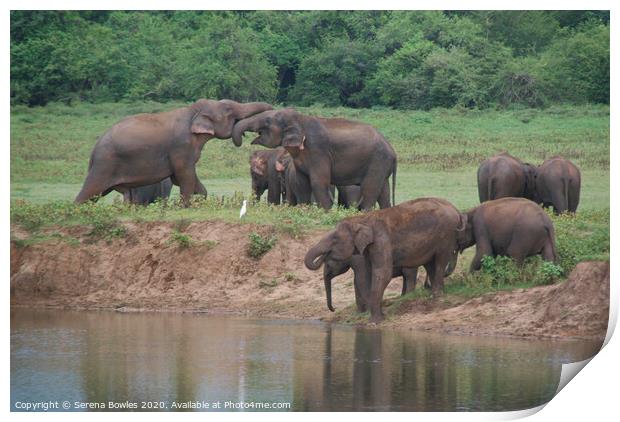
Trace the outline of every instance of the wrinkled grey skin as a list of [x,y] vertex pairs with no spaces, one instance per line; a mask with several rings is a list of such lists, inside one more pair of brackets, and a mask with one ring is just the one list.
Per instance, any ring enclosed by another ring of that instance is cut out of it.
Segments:
[[277,163],[287,152],[282,148],[277,148],[273,150],[268,150],[256,151],[251,154],[250,161],[250,172],[252,180],[252,189],[255,196],[259,201],[264,192],[267,191],[267,202],[271,204],[279,205],[284,194],[281,177],[280,173],[276,169]]
[[498,255],[508,256],[514,259],[521,266],[527,257],[540,254],[545,261],[557,262],[557,255],[555,243],[555,233],[552,221],[542,208],[532,201],[522,198],[502,198],[491,201],[487,201],[467,212],[467,222],[466,229],[458,234],[459,251],[461,251],[476,244],[476,253],[469,268],[471,272],[480,270],[483,256],[494,257]]
[[128,189],[124,194],[124,202],[139,205],[147,205],[152,203],[159,199],[168,199],[172,189],[172,182],[170,178],[166,178],[160,182],[155,184]]
[[[257,132],[259,136],[251,142],[270,148],[284,147],[293,159],[299,184],[309,186],[318,203],[325,209],[331,208],[334,200],[330,195],[330,186],[360,185],[361,191],[360,210],[370,210],[378,200],[381,208],[388,208],[391,203],[382,201],[381,193],[388,178],[392,175],[392,197],[394,192],[396,169],[396,154],[387,140],[373,127],[362,123],[339,119],[326,119],[303,115],[292,109],[264,112],[238,122],[233,129],[232,137],[235,145],[241,145],[243,134],[247,131]],[[307,203],[309,198],[302,198],[301,203]]]
[[[328,309],[333,312],[335,311],[332,302],[332,283],[333,278],[345,273],[351,268],[354,272],[354,284],[356,305],[359,312],[366,312],[367,308],[366,296],[370,290],[370,280],[367,276],[368,270],[365,266],[365,261],[363,255],[353,255],[348,262],[338,261],[327,257],[323,263],[324,267],[323,275]],[[415,290],[417,282],[417,278],[418,268],[402,268],[394,267],[392,273],[392,278],[402,277],[402,283],[401,296]],[[456,267],[458,256],[458,250],[455,250],[449,263],[445,270],[444,276],[446,277],[452,274]],[[424,288],[429,289],[432,287],[427,273],[424,283]]]
[[405,202],[393,207],[344,219],[330,232],[308,251],[304,259],[305,266],[311,270],[318,270],[326,260],[333,260],[342,264],[349,263],[353,255],[364,256],[365,280],[370,280],[368,295],[364,295],[371,314],[370,322],[380,322],[383,318],[381,304],[384,291],[392,278],[394,268],[414,268],[424,266],[431,282],[433,294],[438,295],[442,293],[445,273],[459,246],[456,234],[465,230],[468,216],[460,213],[449,201],[438,198],[420,198],[415,200]]
[[522,197],[530,199],[534,199],[535,195],[535,183],[536,167],[530,164],[523,162],[507,153],[503,152],[487,159],[480,165],[477,174],[479,198],[481,203],[490,200],[506,197]]
[[207,190],[197,177],[195,167],[205,143],[212,138],[225,139],[231,137],[233,126],[238,121],[264,111],[274,109],[271,105],[264,103],[251,103],[243,104],[228,100],[217,101],[201,99],[191,105],[166,112],[141,114],[130,116],[120,121],[111,128],[97,141],[90,158],[87,177],[74,202],[81,203],[104,196],[113,190],[123,193],[129,189],[157,183],[169,177],[173,183],[179,186],[184,204],[188,207],[190,196],[195,193],[206,195]]
[[570,161],[561,157],[558,156],[548,159],[536,169],[536,196],[535,201],[544,207],[548,208],[552,206],[556,215],[566,212],[575,213],[579,204],[580,196],[581,177],[580,172],[576,165]]

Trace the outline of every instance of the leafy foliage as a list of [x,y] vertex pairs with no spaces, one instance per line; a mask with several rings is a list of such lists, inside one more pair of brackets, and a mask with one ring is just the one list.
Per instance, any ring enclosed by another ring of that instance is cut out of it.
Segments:
[[253,232],[248,235],[250,241],[248,247],[247,252],[250,257],[257,259],[259,258],[272,249],[276,242],[277,238],[274,236],[264,236],[254,232]]
[[333,106],[367,107],[380,106],[414,109],[460,106],[477,108],[518,103],[536,107],[555,102],[609,102],[609,11],[587,11],[285,11],[11,11],[11,101],[15,104],[42,105],[52,101],[117,101],[122,100],[191,101],[201,97],[278,102],[301,105],[323,104]]

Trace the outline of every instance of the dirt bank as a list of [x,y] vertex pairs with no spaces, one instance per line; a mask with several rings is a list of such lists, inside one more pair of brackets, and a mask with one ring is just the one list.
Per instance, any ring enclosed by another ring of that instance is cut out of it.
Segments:
[[[270,228],[245,224],[239,225],[221,222],[195,222],[182,230],[192,239],[191,246],[184,248],[170,238],[176,227],[171,223],[127,223],[127,236],[109,241],[92,239],[86,226],[48,230],[65,236],[23,246],[27,234],[15,226],[12,230],[11,255],[11,305],[19,306],[131,310],[165,310],[242,313],[259,317],[322,319],[330,320],[339,317],[326,309],[321,271],[311,272],[302,265],[304,253],[324,234],[318,231],[297,240],[278,233],[276,246],[257,261],[246,254],[249,232],[269,234]],[[485,295],[465,302],[457,297],[414,301],[405,305],[385,324],[389,326],[474,334],[569,338],[605,338],[609,308],[609,264],[601,262],[580,263],[566,282],[557,285]],[[352,274],[345,274],[333,283],[333,301],[339,309],[353,303]],[[388,287],[386,306],[400,290],[400,281],[396,280]]]

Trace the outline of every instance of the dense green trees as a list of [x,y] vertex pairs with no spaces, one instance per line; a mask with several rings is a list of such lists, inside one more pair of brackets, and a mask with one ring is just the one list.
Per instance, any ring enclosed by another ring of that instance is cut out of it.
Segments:
[[11,11],[11,102],[37,105],[52,101],[115,101],[124,99],[181,100],[190,101],[200,97],[230,98],[242,101],[258,100],[304,105],[317,103],[355,107],[385,106],[398,108],[467,107],[519,104],[538,106],[558,102],[609,102],[609,12],[587,11],[477,11],[451,12],[427,11],[315,11],[293,12],[261,11],[227,12]]

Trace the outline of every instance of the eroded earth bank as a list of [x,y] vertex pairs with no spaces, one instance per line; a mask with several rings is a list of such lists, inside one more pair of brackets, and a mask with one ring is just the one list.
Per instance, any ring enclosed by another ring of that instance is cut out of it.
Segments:
[[[330,313],[326,306],[321,271],[311,272],[302,265],[305,252],[324,234],[317,231],[297,239],[278,233],[278,240],[274,247],[259,259],[251,258],[246,252],[251,231],[269,235],[270,227],[209,221],[191,223],[182,231],[192,243],[186,247],[173,239],[174,223],[125,223],[126,236],[109,241],[92,238],[89,227],[73,227],[48,229],[55,234],[37,242],[26,241],[28,234],[17,227],[12,227],[11,254],[11,306],[92,309],[211,312],[215,313],[230,312],[265,318],[317,319],[343,321],[352,315],[354,296],[351,272],[333,280],[333,300],[338,312]],[[382,325],[401,328],[472,334],[535,337],[603,339],[606,333],[609,311],[609,262],[585,262],[577,265],[566,281],[554,285],[487,294],[468,300],[448,295],[437,299],[417,299],[399,304],[398,310],[391,309],[400,291],[400,279],[394,279],[385,295],[384,309],[390,317]]]

